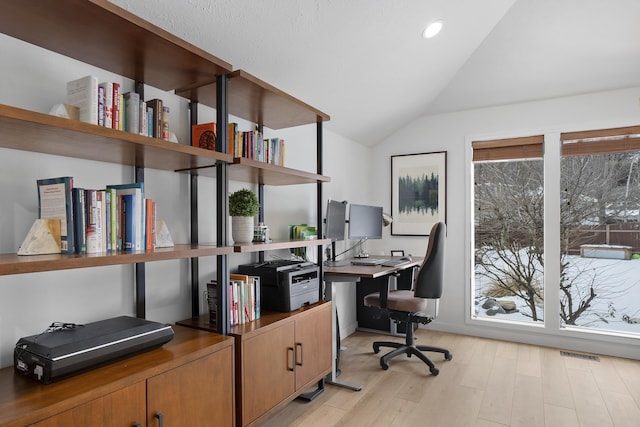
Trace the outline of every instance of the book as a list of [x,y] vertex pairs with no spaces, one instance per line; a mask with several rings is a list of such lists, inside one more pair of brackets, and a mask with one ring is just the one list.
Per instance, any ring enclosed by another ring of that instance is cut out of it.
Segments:
[[228,124],[228,149],[227,153],[234,157],[237,157],[237,142],[238,134],[237,130],[238,124],[234,122]]
[[105,116],[105,88],[99,85],[98,88],[98,125],[100,126],[104,126]]
[[72,188],[73,211],[74,233],[74,249],[75,253],[86,253],[86,235],[85,237],[86,219],[85,190],[81,188]]
[[217,281],[213,279],[207,284],[207,298],[209,310],[209,324],[217,324],[217,311],[218,307],[217,300]]
[[163,113],[162,118],[162,139],[168,141],[170,138],[169,124],[170,116],[170,110],[168,106],[163,106],[162,109]]
[[123,95],[124,99],[125,113],[125,126],[124,130],[131,133],[140,134],[140,99],[139,95],[135,92],[128,92]]
[[120,129],[121,111],[120,101],[121,99],[120,88],[120,84],[115,82],[111,84],[113,89],[112,92],[112,129]]
[[162,138],[163,126],[163,100],[155,98],[147,101],[147,105],[152,111],[152,117],[151,126],[152,132],[148,135],[155,138]]
[[67,104],[78,107],[80,111],[80,121],[98,125],[98,81],[97,76],[89,75],[78,79],[67,82]]
[[74,252],[74,228],[72,199],[73,177],[65,176],[67,177],[61,177],[37,180],[38,200],[38,219],[60,219],[61,223],[61,252],[67,254]]
[[109,82],[103,82],[99,84],[99,88],[103,88],[104,94],[104,113],[103,126],[110,128],[114,127],[113,126],[113,106],[114,92],[113,83]]
[[123,233],[122,238],[123,243],[122,251],[138,251],[137,247],[136,237],[138,233],[138,229],[139,225],[136,217],[136,197],[132,194],[124,194],[121,196],[121,204],[122,210],[121,225]]
[[139,129],[138,133],[141,135],[148,136],[147,119],[147,109],[146,102],[145,102],[141,100],[139,103]]
[[216,124],[212,122],[210,123],[196,124],[192,126],[191,136],[192,146],[210,150],[215,150],[216,145]]
[[108,207],[107,234],[108,237],[107,250],[116,251],[118,248],[118,241],[117,237],[118,227],[118,212],[119,206],[116,191],[114,188],[107,188],[105,191],[109,203]]
[[136,233],[135,238],[132,240],[133,248],[127,248],[124,244],[124,239],[123,235],[126,233],[123,227],[125,223],[121,223],[120,238],[122,242],[120,246],[121,250],[132,250],[139,251],[144,249],[143,231],[144,227],[143,204],[144,206],[144,183],[141,182],[137,183],[121,184],[111,185],[107,185],[106,189],[114,189],[116,192],[116,198],[122,203],[121,195],[135,195],[135,204],[132,203],[136,212],[129,212],[135,220],[135,227],[134,229]]
[[145,252],[154,252],[156,245],[156,234],[155,230],[156,214],[156,204],[151,198],[146,198],[145,201],[146,206],[145,211]]
[[101,251],[101,247],[99,235],[100,231],[99,229],[100,223],[99,225],[98,201],[97,190],[93,189],[85,189],[86,199],[85,201],[86,205],[86,226],[85,230],[86,248],[86,253],[98,253]]

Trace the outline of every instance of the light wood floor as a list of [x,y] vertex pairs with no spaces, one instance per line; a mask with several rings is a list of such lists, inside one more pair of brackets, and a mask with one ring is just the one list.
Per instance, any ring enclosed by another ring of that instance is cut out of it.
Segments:
[[427,366],[416,358],[401,356],[391,360],[389,370],[380,369],[378,356],[372,352],[371,343],[376,339],[389,340],[386,336],[357,332],[342,341],[342,345],[347,347],[341,358],[342,379],[365,385],[361,391],[355,392],[332,385],[325,385],[325,391],[312,402],[295,400],[265,423],[262,427],[305,426],[427,426],[431,427],[472,426],[480,427],[523,426],[542,426],[557,427],[584,426],[605,427],[640,426],[640,361],[603,356],[596,361],[564,356],[556,349],[422,330],[417,331],[418,344],[427,343],[446,348],[453,354],[453,361],[445,361],[441,354],[432,353],[432,359],[441,372],[437,377],[430,376]]

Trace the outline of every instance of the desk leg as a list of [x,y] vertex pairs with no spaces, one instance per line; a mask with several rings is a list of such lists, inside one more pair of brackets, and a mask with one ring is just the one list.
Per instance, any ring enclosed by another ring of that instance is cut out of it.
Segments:
[[[337,370],[336,363],[337,356],[339,351],[337,341],[337,308],[335,302],[332,306],[332,368],[330,376],[325,382],[329,384],[335,385],[350,389],[354,391],[359,391],[362,389],[362,385],[352,383],[344,381],[338,380],[336,370]],[[333,302],[335,293],[334,282],[331,280],[331,294],[330,298]]]

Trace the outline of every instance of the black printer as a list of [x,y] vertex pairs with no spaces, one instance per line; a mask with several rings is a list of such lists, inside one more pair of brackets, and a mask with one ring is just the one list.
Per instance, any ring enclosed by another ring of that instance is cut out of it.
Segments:
[[62,323],[54,323],[45,331],[36,335],[20,338],[14,350],[14,367],[17,372],[46,384],[85,371],[143,352],[159,347],[173,338],[174,334],[173,329],[169,325],[127,316],[122,316],[81,325]]
[[287,260],[277,260],[252,264],[239,265],[239,273],[247,275],[260,277],[261,305],[261,310],[268,310],[284,312],[293,311],[305,305],[312,304],[319,301],[319,267],[312,262],[302,262]]

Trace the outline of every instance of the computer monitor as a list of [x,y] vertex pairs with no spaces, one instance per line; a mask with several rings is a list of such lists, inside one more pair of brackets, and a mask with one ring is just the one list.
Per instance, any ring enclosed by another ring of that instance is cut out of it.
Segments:
[[329,200],[327,204],[326,215],[326,230],[325,235],[327,239],[331,239],[333,241],[331,242],[344,240],[345,236],[346,210],[347,203],[334,200]]
[[375,206],[352,204],[351,203],[349,211],[349,231],[348,236],[350,240],[382,239],[383,218],[383,208],[380,206]]

